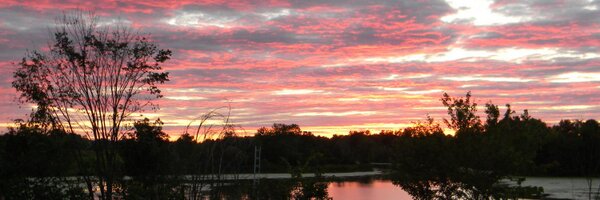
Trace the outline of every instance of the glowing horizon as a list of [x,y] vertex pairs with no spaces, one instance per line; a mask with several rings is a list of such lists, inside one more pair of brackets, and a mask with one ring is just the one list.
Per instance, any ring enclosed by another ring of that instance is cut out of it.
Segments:
[[[120,22],[146,33],[163,48],[172,49],[174,57],[164,67],[172,80],[161,87],[165,98],[158,100],[161,110],[145,114],[152,119],[161,118],[165,123],[165,130],[174,137],[180,135],[189,121],[214,108],[231,105],[231,119],[251,134],[259,127],[269,127],[274,123],[298,124],[304,130],[320,135],[342,134],[354,130],[397,130],[429,115],[440,121],[447,114],[439,100],[444,92],[459,98],[469,91],[480,106],[490,101],[501,106],[509,102],[517,112],[527,108],[531,115],[552,124],[562,119],[579,119],[600,118],[600,19],[599,2],[584,0],[557,2],[486,0],[466,4],[459,0],[347,2],[343,1],[237,1],[110,1],[93,3],[64,1],[25,2],[0,0],[0,97],[0,128],[11,124],[12,119],[23,118],[31,111],[30,105],[19,105],[15,100],[17,92],[11,87],[13,63],[19,61],[28,49],[40,49],[46,45],[48,29],[62,12],[77,9],[94,10],[104,26]],[[479,115],[483,115],[483,107],[479,106]]]

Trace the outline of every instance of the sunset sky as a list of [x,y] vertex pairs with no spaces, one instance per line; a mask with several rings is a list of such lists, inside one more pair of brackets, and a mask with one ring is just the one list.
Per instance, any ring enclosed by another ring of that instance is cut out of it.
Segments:
[[[489,101],[501,105],[509,103],[517,110],[529,109],[531,115],[552,124],[562,119],[600,118],[600,1],[584,0],[555,1],[545,0],[531,0],[467,1],[463,0],[349,1],[336,0],[318,1],[299,0],[245,1],[230,0],[184,1],[92,1],[79,3],[74,1],[0,1],[0,126],[5,127],[15,118],[24,118],[31,109],[31,105],[19,105],[16,101],[17,94],[11,85],[14,62],[19,61],[28,49],[40,49],[45,45],[55,18],[65,11],[77,9],[95,10],[102,24],[125,23],[152,37],[161,47],[171,49],[174,56],[164,67],[172,80],[163,86],[164,99],[159,101],[161,110],[147,113],[151,120],[160,117],[165,123],[165,128],[173,137],[180,135],[188,121],[211,109],[231,104],[233,121],[251,133],[259,127],[279,123],[297,123],[305,130],[324,135],[342,134],[352,130],[398,129],[429,115],[437,119],[445,118],[446,112],[439,99],[445,91],[454,96],[462,96],[471,90],[477,103],[482,105]],[[479,112],[483,117],[483,106]]]

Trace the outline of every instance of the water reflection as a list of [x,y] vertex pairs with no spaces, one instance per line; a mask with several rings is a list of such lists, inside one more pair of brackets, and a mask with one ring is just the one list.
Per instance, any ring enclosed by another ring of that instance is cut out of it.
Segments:
[[206,195],[206,199],[294,199],[298,200],[311,199],[320,200],[331,199],[328,192],[328,182],[321,178],[293,178],[291,179],[264,179],[256,181],[246,180],[238,181],[227,184],[221,184],[224,186],[211,188]]
[[521,180],[508,180],[501,182],[496,178],[490,178],[474,173],[469,173],[460,178],[438,177],[413,177],[401,179],[394,178],[392,182],[400,187],[415,199],[519,199],[523,198],[532,199],[539,199],[543,197],[543,188],[534,186],[523,186],[520,184]]
[[[494,183],[485,188],[481,185],[472,185],[468,183],[445,180],[443,182],[439,180],[399,180],[389,177],[365,177],[367,178],[323,179],[308,178],[298,179],[263,179],[257,185],[250,181],[246,181],[239,184],[234,184],[221,188],[215,188],[211,194],[212,198],[224,199],[340,199],[349,200],[380,199],[384,200],[389,199],[493,199],[542,198],[543,191],[540,187],[512,185],[505,183]],[[242,192],[237,194],[232,191]]]
[[[262,179],[257,182],[250,180],[230,180],[217,183],[213,181],[205,183],[203,188],[198,190],[198,195],[190,196],[191,180],[175,180],[160,182],[150,188],[132,180],[118,185],[118,192],[114,196],[124,199],[280,199],[334,199],[353,200],[374,199],[378,200],[397,199],[534,199],[546,198],[559,199],[589,199],[588,179],[582,178],[561,178],[551,177],[543,178],[529,177],[519,185],[517,182],[504,179],[488,188],[463,182],[455,182],[445,179],[445,183],[438,179],[421,180],[413,179],[399,180],[390,176],[377,176],[379,177],[347,178],[298,178]],[[11,199],[87,199],[81,187],[77,193],[77,187],[72,187],[76,180],[58,179],[51,180],[41,179],[27,179],[27,184],[35,187],[36,194],[12,194]],[[591,199],[597,199],[598,195],[600,179],[593,179],[591,191],[594,192]],[[548,194],[543,194],[544,190]]]
[[357,181],[353,180],[337,182],[333,182],[328,184],[328,190],[331,198],[336,199],[361,200],[367,200],[371,199],[384,200],[411,199],[413,198],[408,193],[392,183],[391,181],[382,179],[364,179],[369,181]]

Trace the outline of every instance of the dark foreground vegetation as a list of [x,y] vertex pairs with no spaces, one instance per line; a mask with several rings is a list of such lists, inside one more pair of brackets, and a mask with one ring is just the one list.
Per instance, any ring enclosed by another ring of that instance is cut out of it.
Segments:
[[[541,190],[532,187],[522,191],[500,185],[498,180],[526,176],[573,176],[596,177],[600,174],[600,128],[597,121],[564,120],[552,127],[528,115],[527,110],[518,115],[507,105],[505,114],[501,115],[497,106],[489,103],[485,106],[486,119],[482,121],[475,115],[476,107],[467,94],[466,98],[453,99],[447,96],[441,99],[448,108],[450,118],[445,121],[449,127],[456,130],[456,135],[445,135],[440,125],[430,118],[400,130],[383,131],[375,134],[368,131],[353,131],[348,134],[329,138],[315,136],[309,132],[302,131],[298,125],[274,124],[272,128],[260,128],[253,137],[238,137],[232,131],[214,139],[199,140],[196,135],[186,134],[174,141],[169,141],[167,136],[162,130],[160,121],[152,122],[146,119],[136,122],[132,130],[125,138],[114,144],[117,150],[115,192],[118,196],[137,199],[187,198],[207,194],[200,188],[209,184],[213,188],[225,188],[232,183],[221,177],[209,177],[208,175],[253,173],[255,147],[261,146],[261,172],[279,172],[295,174],[296,180],[301,180],[301,173],[316,173],[348,171],[368,171],[375,167],[384,168],[391,173],[392,181],[417,198],[426,199],[466,198],[471,199],[480,199],[488,197],[512,197],[507,195],[541,195]],[[95,158],[94,148],[106,142],[101,140],[90,140],[78,135],[65,133],[24,122],[0,136],[0,193],[4,199],[46,199],[50,196],[80,198],[88,198],[82,179],[94,179]],[[302,181],[292,182],[287,187],[290,191]],[[309,186],[319,185],[313,181]],[[282,193],[288,195],[294,194],[289,192]]]

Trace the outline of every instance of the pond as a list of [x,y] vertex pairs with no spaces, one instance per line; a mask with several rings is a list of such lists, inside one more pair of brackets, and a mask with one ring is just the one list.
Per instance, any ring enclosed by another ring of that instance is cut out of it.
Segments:
[[336,182],[332,182],[328,184],[328,188],[329,196],[333,199],[364,200],[370,199],[385,200],[412,199],[412,197],[405,191],[388,180],[377,179],[369,182],[354,181]]
[[[430,185],[423,187],[423,183],[409,184],[404,183],[398,184],[384,176],[373,176],[369,177],[348,177],[316,180],[312,177],[294,181],[290,179],[262,179],[258,184],[248,181],[244,184],[237,184],[218,189],[217,195],[228,197],[242,197],[242,199],[329,199],[362,200],[421,199],[443,199],[449,197],[453,199],[481,199],[480,192],[484,191],[493,198],[519,198],[536,199],[540,198],[549,199],[588,199],[589,190],[587,178],[528,177],[519,186],[516,181],[506,180],[501,181],[498,187],[492,188],[477,188],[478,191],[473,191],[461,183],[451,183],[451,186]],[[600,179],[593,179],[592,184],[592,199],[598,198]],[[447,188],[454,188],[457,190],[448,192]],[[234,195],[233,191],[242,192]]]
[[[118,197],[140,199],[152,198],[157,199],[330,199],[359,200],[424,199],[538,199],[600,199],[600,179],[592,179],[591,188],[587,178],[575,177],[528,177],[518,185],[516,181],[504,179],[497,183],[491,188],[486,188],[458,182],[446,181],[442,179],[428,179],[424,183],[420,178],[417,182],[400,180],[381,174],[364,176],[364,173],[336,173],[337,176],[317,177],[294,178],[284,174],[262,174],[261,179],[252,180],[243,178],[234,180],[228,179],[220,182],[208,181],[193,181],[188,178],[164,180],[156,182],[141,182],[130,179],[120,184],[114,196]],[[73,185],[66,182],[49,182],[42,179],[29,179],[27,185],[35,187],[37,192],[44,191],[40,197],[46,197],[54,195],[68,197],[72,199],[86,199],[85,194],[76,192],[76,190],[83,192],[83,188],[71,188],[74,190],[65,190],[66,186]],[[77,179],[72,179],[67,182],[75,183]],[[593,194],[590,198],[590,190]],[[36,194],[26,195],[30,197]],[[75,193],[76,198],[72,198]]]
[[[328,187],[329,196],[333,199],[361,200],[374,199],[382,200],[403,199],[414,199],[411,195],[400,187],[392,183],[392,181],[384,179],[374,179],[370,181],[364,181],[350,180],[338,182],[329,182]],[[589,190],[588,179],[577,177],[527,177],[521,184],[521,186],[526,186],[543,187],[546,198],[555,199],[588,199]],[[599,187],[600,183],[600,179],[592,179],[592,193],[596,195],[600,193]],[[514,186],[518,185],[514,182],[506,180],[504,182]]]
[[[543,187],[544,193],[548,195],[548,198],[565,199],[588,199],[588,195],[590,190],[588,183],[588,179],[583,178],[579,177],[529,177],[521,184],[524,186],[534,186]],[[600,184],[600,179],[597,178],[592,180],[592,189],[591,187],[592,194],[598,195],[600,192],[599,188]]]

